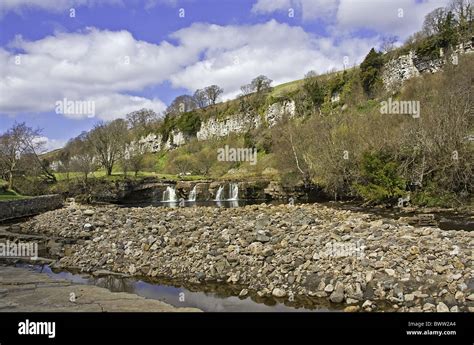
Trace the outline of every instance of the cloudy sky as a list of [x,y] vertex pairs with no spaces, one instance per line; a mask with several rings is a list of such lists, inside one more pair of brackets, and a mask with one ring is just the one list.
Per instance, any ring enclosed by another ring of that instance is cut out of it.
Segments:
[[[372,47],[378,47],[385,36],[397,36],[401,43],[411,34],[420,29],[425,15],[435,8],[445,6],[448,0],[149,0],[0,0],[0,132],[6,131],[15,121],[41,128],[50,148],[59,147],[69,139],[92,127],[95,122],[123,117],[130,112],[144,107],[153,109],[160,114],[176,96],[216,83],[224,88],[223,100],[235,97],[241,87],[257,75],[264,74],[274,80],[274,85],[301,78],[310,70],[324,72],[334,68],[342,69],[345,61],[350,65],[358,64]],[[95,105],[95,113],[93,117],[84,112],[65,114],[56,112],[57,101],[84,101]]]

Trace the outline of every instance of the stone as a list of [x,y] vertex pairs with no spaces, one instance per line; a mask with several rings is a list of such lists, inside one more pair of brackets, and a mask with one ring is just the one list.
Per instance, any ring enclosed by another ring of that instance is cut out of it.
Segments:
[[457,291],[455,294],[455,299],[458,300],[463,300],[464,298],[464,293],[460,291]]
[[395,271],[392,269],[385,269],[385,271],[389,276],[393,276],[395,275]]
[[286,296],[286,291],[282,289],[278,288],[274,288],[272,292],[272,295],[278,298],[281,298]]
[[331,284],[329,284],[324,287],[324,291],[330,293],[328,292],[332,292],[334,290],[334,286]]
[[470,294],[470,295],[465,298],[470,301],[474,301],[474,294]]
[[248,290],[246,289],[242,289],[240,293],[239,294],[240,297],[243,297],[248,295]]
[[348,306],[344,308],[344,312],[356,312],[360,310],[360,307],[358,306]]
[[437,306],[436,307],[436,311],[439,312],[448,312],[450,311],[447,305],[442,302],[439,302]]
[[94,228],[92,224],[88,223],[87,223],[83,225],[83,230],[86,231],[90,231],[94,229],[92,228]]
[[331,302],[336,303],[341,303],[344,299],[344,286],[342,283],[338,282],[337,281],[335,289],[331,294],[329,298]]
[[409,302],[414,301],[415,295],[413,294],[405,294],[404,296],[404,300],[407,302]]
[[95,211],[92,209],[85,209],[87,210],[83,211],[83,215],[87,216],[91,216],[95,214]]

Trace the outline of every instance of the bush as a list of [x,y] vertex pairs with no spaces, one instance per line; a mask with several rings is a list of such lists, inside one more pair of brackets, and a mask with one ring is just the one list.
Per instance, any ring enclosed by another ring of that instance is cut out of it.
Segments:
[[355,183],[354,187],[359,195],[365,200],[371,202],[378,202],[391,201],[405,194],[406,181],[398,175],[398,163],[394,161],[389,157],[381,153],[365,153],[362,158],[361,165],[361,183]]

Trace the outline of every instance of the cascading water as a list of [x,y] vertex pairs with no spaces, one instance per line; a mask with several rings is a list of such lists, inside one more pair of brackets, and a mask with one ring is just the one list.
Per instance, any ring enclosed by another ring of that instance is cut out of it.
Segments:
[[177,198],[175,188],[170,186],[167,186],[166,190],[163,193],[162,202],[177,202]]
[[215,201],[221,201],[222,199],[222,195],[224,188],[223,186],[219,186],[218,191],[217,190]]
[[191,202],[195,202],[196,200],[197,195],[196,186],[197,186],[196,184],[190,192],[188,197],[188,201]]
[[229,186],[229,190],[230,198],[227,200],[232,201],[238,200],[238,191],[239,193],[238,184],[236,183],[231,183]]

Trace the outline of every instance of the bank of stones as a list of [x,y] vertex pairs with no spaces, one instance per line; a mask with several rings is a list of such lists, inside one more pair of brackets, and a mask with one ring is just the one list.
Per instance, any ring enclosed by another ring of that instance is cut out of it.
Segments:
[[163,277],[195,283],[218,282],[243,286],[246,295],[249,291],[262,296],[272,296],[280,300],[300,298],[326,299],[336,306],[352,310],[445,311],[473,311],[474,303],[472,269],[472,251],[473,233],[465,231],[446,231],[430,227],[414,227],[399,221],[382,219],[366,214],[334,209],[320,205],[272,206],[262,204],[230,209],[210,207],[180,208],[121,208],[113,206],[89,207],[76,205],[42,214],[21,225],[20,232],[40,233],[57,237],[77,238],[77,242],[65,248],[57,267],[76,268],[89,272],[105,269],[135,276]]

